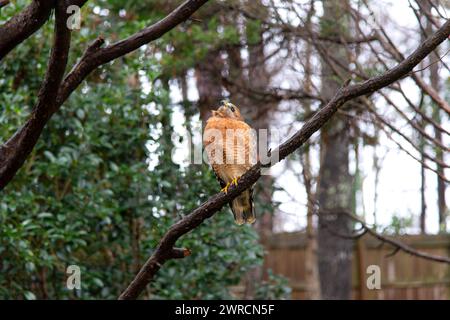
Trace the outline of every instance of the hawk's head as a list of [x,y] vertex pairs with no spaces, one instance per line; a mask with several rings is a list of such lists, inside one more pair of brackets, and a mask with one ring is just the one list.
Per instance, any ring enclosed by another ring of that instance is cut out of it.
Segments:
[[227,100],[221,100],[221,105],[217,110],[213,111],[212,112],[213,116],[225,118],[230,118],[238,120],[243,120],[239,109],[233,104]]

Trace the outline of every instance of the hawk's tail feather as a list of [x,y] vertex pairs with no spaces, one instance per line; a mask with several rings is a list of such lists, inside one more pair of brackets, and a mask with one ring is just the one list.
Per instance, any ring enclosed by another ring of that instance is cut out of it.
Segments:
[[254,212],[252,200],[252,190],[250,189],[245,191],[240,195],[232,201],[230,205],[233,213],[236,224],[241,225],[245,223],[251,224],[255,222],[256,220],[255,212]]

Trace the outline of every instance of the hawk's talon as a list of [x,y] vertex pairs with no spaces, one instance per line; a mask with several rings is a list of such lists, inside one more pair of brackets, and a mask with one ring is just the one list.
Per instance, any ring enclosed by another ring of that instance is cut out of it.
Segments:
[[230,183],[226,183],[228,184],[223,188],[222,187],[221,192],[224,192],[226,195],[228,193],[228,189],[230,185]]
[[227,184],[223,189],[222,187],[221,192],[224,192],[226,195],[228,192],[228,188],[233,185],[237,186],[238,184],[238,179],[241,177],[236,177],[234,178],[233,178],[231,182],[227,183]]

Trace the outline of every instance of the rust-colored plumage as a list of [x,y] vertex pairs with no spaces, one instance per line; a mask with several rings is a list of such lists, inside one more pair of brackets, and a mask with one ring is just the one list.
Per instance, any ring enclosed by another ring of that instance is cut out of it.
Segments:
[[[226,192],[230,184],[237,184],[239,179],[255,162],[254,157],[256,145],[253,133],[251,128],[243,119],[238,108],[229,102],[223,102],[221,107],[216,110],[208,120],[205,128],[204,137],[204,143],[208,158],[212,168],[218,179],[223,191]],[[233,200],[230,204],[236,223],[240,225],[246,223],[251,223],[255,222],[255,215],[252,200],[252,189],[250,188]]]

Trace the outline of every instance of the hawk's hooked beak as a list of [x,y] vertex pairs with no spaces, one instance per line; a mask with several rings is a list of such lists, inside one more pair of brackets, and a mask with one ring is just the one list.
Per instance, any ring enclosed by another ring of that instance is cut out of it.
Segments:
[[226,107],[222,105],[223,106],[221,106],[216,110],[212,110],[212,115],[215,116],[219,116],[225,112],[226,112]]

